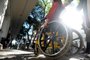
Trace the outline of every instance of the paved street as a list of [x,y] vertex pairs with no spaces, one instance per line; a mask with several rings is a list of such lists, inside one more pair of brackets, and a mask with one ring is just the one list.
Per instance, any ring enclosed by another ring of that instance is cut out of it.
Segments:
[[[33,52],[29,52],[20,50],[1,50],[0,53],[0,60],[57,60],[53,58],[54,57],[50,58],[46,57],[42,54],[41,54],[37,56],[35,56]],[[75,58],[76,59],[81,60],[79,59],[84,60],[90,60],[90,55],[89,53],[89,57],[87,57],[82,54],[76,54],[78,55],[70,56],[66,57],[66,56],[56,59],[59,60],[70,60]]]

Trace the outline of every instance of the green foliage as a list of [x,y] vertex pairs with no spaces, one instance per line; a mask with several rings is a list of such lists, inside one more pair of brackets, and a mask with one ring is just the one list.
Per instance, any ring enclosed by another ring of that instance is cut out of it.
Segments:
[[52,6],[52,1],[50,0],[39,0],[39,4],[45,9],[45,15],[47,15],[49,11]]

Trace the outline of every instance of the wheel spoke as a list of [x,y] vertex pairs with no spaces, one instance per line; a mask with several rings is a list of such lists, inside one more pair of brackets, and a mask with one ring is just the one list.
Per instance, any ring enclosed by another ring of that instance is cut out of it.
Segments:
[[77,48],[80,49],[79,47],[74,45],[73,43],[72,46]]
[[45,43],[45,47],[44,51],[47,49],[51,41],[50,39],[49,41],[46,45]]
[[52,39],[52,52],[54,55],[54,41]]
[[72,39],[74,40],[81,39],[78,37],[76,38]]

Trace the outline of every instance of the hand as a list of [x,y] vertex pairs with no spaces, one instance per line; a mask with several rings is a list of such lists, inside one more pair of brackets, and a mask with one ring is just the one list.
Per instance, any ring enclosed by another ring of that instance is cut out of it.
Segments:
[[48,19],[46,19],[45,22],[41,27],[47,27],[48,23]]

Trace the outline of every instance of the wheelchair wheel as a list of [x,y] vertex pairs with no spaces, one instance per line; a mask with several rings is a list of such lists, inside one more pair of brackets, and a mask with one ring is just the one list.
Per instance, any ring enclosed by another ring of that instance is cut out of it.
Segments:
[[53,21],[49,23],[47,28],[45,28],[41,29],[39,37],[39,47],[42,53],[47,56],[52,57],[59,57],[65,55],[69,49],[69,48],[71,44],[72,37],[70,36],[72,36],[70,31],[69,28],[67,28],[64,24],[60,23],[57,22],[57,21]]
[[69,54],[72,55],[79,53],[83,47],[83,38],[81,34],[77,31],[76,30],[72,30],[73,39],[72,40],[72,44],[70,49]]

